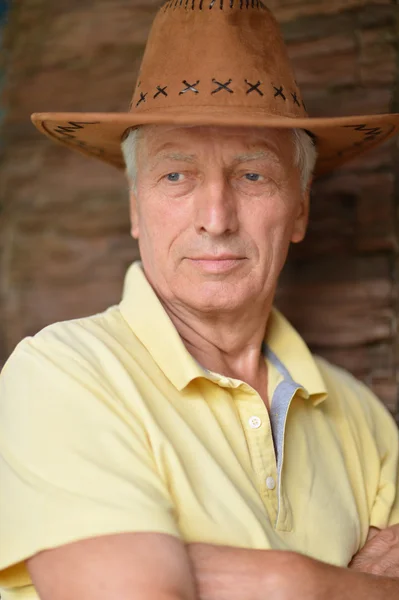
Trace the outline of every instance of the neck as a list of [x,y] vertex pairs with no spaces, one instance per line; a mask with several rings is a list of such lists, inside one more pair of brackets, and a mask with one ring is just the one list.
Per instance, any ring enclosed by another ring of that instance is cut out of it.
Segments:
[[218,314],[217,316],[199,315],[186,309],[160,300],[189,352],[199,363],[204,368],[219,374],[246,382],[258,392],[267,404],[267,368],[262,352],[262,346],[272,305],[272,299],[266,304],[243,311],[239,314]]

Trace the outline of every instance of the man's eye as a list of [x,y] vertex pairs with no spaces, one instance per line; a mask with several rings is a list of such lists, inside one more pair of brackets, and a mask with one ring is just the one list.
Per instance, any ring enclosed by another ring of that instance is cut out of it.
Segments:
[[246,172],[245,177],[248,181],[255,182],[261,181],[262,177],[260,174],[256,173],[247,173]]
[[180,182],[183,180],[181,179],[185,176],[181,173],[174,172],[166,175],[166,177],[167,181],[175,183]]

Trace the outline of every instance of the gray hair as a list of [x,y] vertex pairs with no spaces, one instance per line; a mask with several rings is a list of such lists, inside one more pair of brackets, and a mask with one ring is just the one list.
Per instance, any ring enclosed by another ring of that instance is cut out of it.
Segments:
[[[317,150],[313,141],[307,132],[301,129],[292,129],[295,147],[295,165],[300,169],[301,175],[302,189],[304,193],[307,189],[316,164],[317,156]],[[141,126],[131,130],[122,143],[122,150],[127,168],[126,172],[134,190],[136,186],[137,172],[137,148],[142,128]]]

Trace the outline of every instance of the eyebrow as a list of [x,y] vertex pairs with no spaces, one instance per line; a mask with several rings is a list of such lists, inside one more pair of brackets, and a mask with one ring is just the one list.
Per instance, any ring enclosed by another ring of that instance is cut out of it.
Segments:
[[[238,155],[233,158],[233,164],[237,164],[264,159],[272,160],[276,164],[281,164],[276,153],[269,149],[263,149]],[[153,171],[162,160],[170,160],[178,162],[185,162],[193,164],[198,157],[194,154],[188,154],[177,152],[160,151],[156,156],[153,164],[150,170]]]
[[156,156],[153,164],[150,170],[153,171],[162,160],[170,160],[174,161],[194,163],[196,158],[196,156],[192,154],[186,154],[178,152],[159,152]]
[[263,159],[270,159],[274,162],[278,164],[280,163],[277,155],[273,151],[264,149],[265,150],[259,150],[255,152],[251,152],[239,155],[234,158],[234,163],[248,162]]

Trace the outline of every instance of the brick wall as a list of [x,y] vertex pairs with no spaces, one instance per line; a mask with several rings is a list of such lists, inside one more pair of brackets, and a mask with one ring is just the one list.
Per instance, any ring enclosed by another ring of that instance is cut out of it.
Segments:
[[[58,147],[41,137],[29,123],[29,114],[36,110],[82,110],[115,111],[127,109],[147,34],[160,0],[15,0],[5,39],[9,54],[7,86],[2,102],[7,117],[1,134],[5,145],[1,156],[0,269],[0,359],[5,359],[19,340],[54,321],[90,314],[118,301],[126,267],[137,255],[137,248],[129,236],[127,195],[123,178],[111,168]],[[312,201],[312,215],[308,239],[292,253],[279,290],[278,303],[317,352],[346,367],[371,385],[393,412],[397,414],[397,249],[398,241],[396,204],[399,194],[397,175],[398,145],[395,141],[316,184]],[[398,2],[379,0],[268,0],[282,24],[309,112],[314,116],[399,111],[398,40]]]

